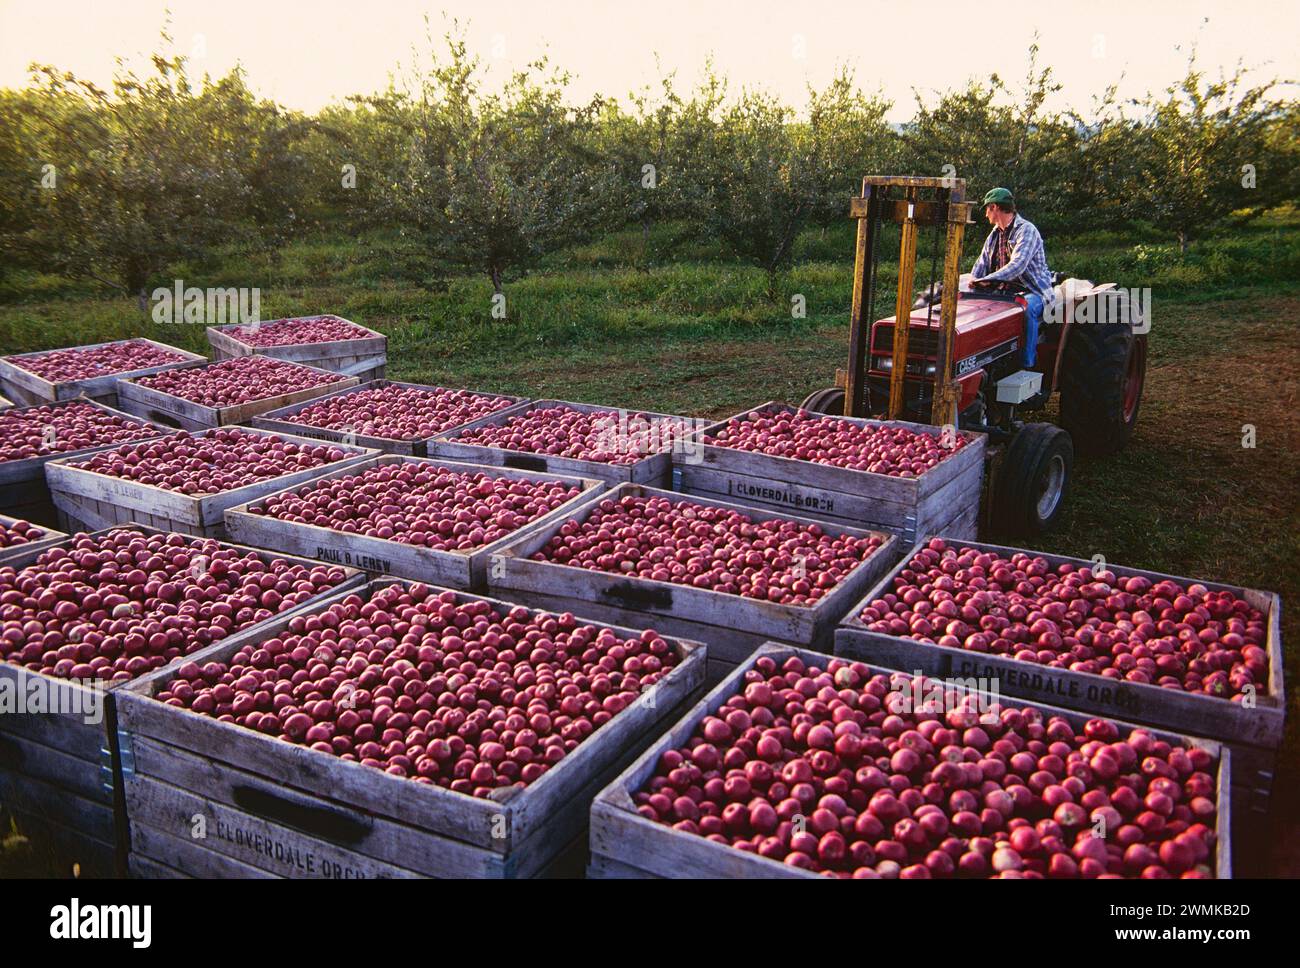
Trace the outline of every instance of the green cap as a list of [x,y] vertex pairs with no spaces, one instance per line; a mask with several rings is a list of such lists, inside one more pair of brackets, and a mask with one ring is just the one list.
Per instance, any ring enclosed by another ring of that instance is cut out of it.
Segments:
[[995,187],[987,192],[983,198],[982,207],[996,203],[1012,203],[1014,200],[1012,193],[1007,189],[1002,187]]

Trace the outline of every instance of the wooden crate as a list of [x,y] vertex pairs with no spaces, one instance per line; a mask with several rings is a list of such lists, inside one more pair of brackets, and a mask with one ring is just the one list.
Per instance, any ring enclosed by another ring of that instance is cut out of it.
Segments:
[[183,360],[153,367],[115,373],[83,380],[52,383],[23,368],[22,362],[25,358],[51,352],[46,350],[0,358],[0,390],[17,405],[40,405],[83,397],[113,407],[118,406],[118,382],[125,379],[150,375],[195,362],[204,363],[208,360],[201,355],[139,336],[129,340],[111,341],[77,347],[74,349],[93,349],[118,343],[140,341],[181,355]]
[[675,503],[690,503],[739,511],[756,521],[778,519],[818,525],[828,534],[867,537],[877,533],[714,500],[626,484],[592,497],[566,518],[554,520],[511,543],[490,562],[488,583],[490,590],[538,607],[559,611],[566,610],[633,627],[649,624],[662,632],[702,641],[709,646],[710,682],[718,679],[769,639],[830,651],[834,629],[850,605],[894,563],[899,540],[896,536],[879,533],[885,542],[835,589],[809,607],[797,607],[666,582],[602,572],[557,563],[531,560],[568,520],[582,521],[606,498],[616,501],[626,496],[663,497]]
[[[0,511],[43,525],[56,526],[57,515],[46,480],[45,467],[50,461],[81,457],[124,445],[116,443],[73,451],[66,451],[16,460],[0,462]],[[94,401],[67,400],[56,404],[41,404],[61,408],[77,403],[86,403],[129,420],[149,424],[156,428],[156,437],[169,433],[170,429]]]
[[[22,556],[27,552],[43,550],[66,539],[68,534],[49,528],[43,528],[44,534],[39,538],[33,541],[5,548],[0,548],[0,566],[14,558]],[[27,520],[0,514],[0,524],[8,528],[21,520]]]
[[[383,379],[386,375],[387,341],[386,335],[362,326],[370,335],[364,338],[264,347],[256,347],[246,344],[231,336],[230,332],[245,324],[207,327],[207,335],[214,361],[252,355],[264,355],[356,377],[361,382]],[[269,325],[286,320],[272,320],[262,324]],[[344,319],[356,327],[361,325]],[[300,317],[304,320],[320,317]]]
[[648,456],[632,464],[614,464],[504,449],[459,441],[459,437],[466,431],[486,426],[496,426],[536,409],[562,407],[585,413],[608,412],[620,414],[620,420],[640,413],[652,419],[688,422],[691,418],[556,400],[532,400],[519,406],[487,416],[431,438],[427,443],[427,456],[557,474],[567,474],[603,480],[612,484],[631,483],[654,487],[667,487],[671,481],[673,454],[670,450]]
[[[825,668],[827,656],[776,643],[768,643],[718,685],[594,799],[591,810],[589,877],[632,878],[815,878],[823,875],[803,870],[644,818],[637,813],[632,797],[650,781],[664,752],[684,746],[705,716],[711,715],[742,688],[744,675],[761,655],[769,655],[779,664],[793,656]],[[1233,867],[1231,824],[1231,752],[1212,741],[1158,731],[1159,739],[1207,748],[1220,760],[1217,776],[1217,821],[1216,876],[1230,879]],[[1078,729],[1090,716],[1044,704],[1032,703],[1047,716],[1062,716]],[[1130,723],[1118,722],[1121,730],[1134,728]],[[890,671],[872,667],[873,672]]]
[[[74,466],[79,457],[50,461],[46,466],[46,477],[50,493],[66,531],[95,530],[135,521],[165,530],[206,537],[226,538],[224,511],[229,508],[377,455],[373,449],[338,446],[350,454],[341,461],[246,485],[232,490],[200,496],[188,495]],[[320,446],[320,442],[283,435],[274,435],[301,445]],[[240,428],[248,433],[272,436],[270,431]],[[210,430],[194,434],[204,437]]]
[[[902,478],[734,449],[704,442],[706,437],[725,427],[728,421],[720,421],[698,432],[690,447],[674,455],[674,488],[688,494],[720,497],[737,503],[782,509],[808,517],[895,532],[911,542],[919,532],[960,534],[976,538],[987,436],[961,430],[960,435],[968,441],[959,451],[917,478]],[[943,428],[907,422],[835,417],[859,427],[904,427],[913,432],[939,436]],[[798,408],[771,401],[729,419],[742,419],[755,412],[790,413]]]
[[[323,396],[259,415],[252,420],[252,426],[302,436],[374,448],[385,453],[422,457],[427,455],[427,438],[401,439],[378,437],[307,425],[293,420],[294,415],[328,397],[340,396],[364,390],[393,386],[433,391],[438,387],[384,380],[373,380],[355,386],[332,392]],[[526,398],[470,390],[481,395],[510,401],[512,406],[497,412],[503,413],[527,402]],[[455,432],[461,427],[447,428],[443,433]]]
[[[546,873],[564,847],[584,830],[592,796],[634,757],[659,727],[702,683],[705,649],[696,642],[669,639],[684,660],[642,696],[589,737],[555,767],[522,791],[510,787],[498,798],[482,799],[404,778],[156,701],[153,697],[173,678],[174,670],[140,678],[119,694],[120,743],[131,753],[135,769],[124,777],[133,854],[194,876],[236,876],[245,864],[280,877],[527,877]],[[197,661],[226,661],[240,646],[208,648]],[[288,622],[273,622],[258,631],[262,639],[279,633]],[[367,596],[398,581],[380,578],[362,593]],[[207,837],[193,838],[196,816],[205,818]],[[185,854],[171,848],[176,840],[191,842]],[[458,592],[459,601],[484,599]],[[486,598],[503,610],[512,605]]]
[[581,488],[581,493],[553,511],[494,542],[469,551],[442,551],[392,540],[342,532],[320,526],[280,520],[252,513],[250,508],[267,500],[272,494],[226,510],[226,526],[234,540],[381,573],[463,590],[484,590],[490,558],[524,534],[551,521],[567,517],[590,497],[604,490],[604,482],[586,479],[388,454],[366,460],[312,480],[312,486],[334,478],[356,475],[378,464],[419,462],[442,466],[463,473],[481,473],[500,478],[547,481]]
[[[873,601],[894,590],[894,581],[924,542],[920,542],[903,560],[856,604],[835,634],[834,654],[888,668],[940,677],[998,679],[1005,694],[1054,704],[1092,714],[1204,737],[1232,748],[1234,805],[1243,844],[1251,827],[1259,828],[1262,815],[1267,812],[1277,752],[1283,738],[1285,699],[1279,599],[1277,594],[1106,563],[1117,576],[1143,576],[1155,582],[1170,579],[1184,586],[1197,582],[1213,590],[1229,590],[1268,616],[1267,650],[1270,666],[1267,696],[1259,696],[1254,710],[1221,698],[1167,689],[1157,685],[1120,682],[1099,675],[1051,668],[1005,656],[970,652],[870,631],[858,616]],[[1093,568],[1093,561],[945,537],[950,543],[1009,556],[1019,552],[1043,558],[1054,567],[1064,563]]]
[[[118,388],[120,405],[125,411],[167,425],[193,431],[238,424],[246,424],[257,415],[301,401],[309,400],[334,391],[357,385],[357,377],[339,376],[332,382],[300,390],[224,407],[211,407],[128,380],[121,381]],[[198,368],[212,366],[210,361],[185,366]],[[335,376],[330,372],[313,368],[326,375]]]
[[13,407],[14,403],[6,397],[0,396],[0,411],[6,410]]
[[[0,806],[13,812],[23,833],[38,842],[40,851],[51,851],[56,862],[64,871],[79,863],[83,876],[114,876],[123,873],[127,844],[121,773],[123,763],[116,739],[116,697],[123,684],[95,688],[29,670],[17,664],[0,662],[0,686],[25,695],[34,682],[61,712],[17,712],[0,715]],[[365,578],[359,570],[345,569],[350,573],[342,585],[285,613],[286,617],[313,607],[319,601],[361,586]],[[11,557],[0,565],[20,570],[34,562],[47,548],[32,548],[24,555]],[[267,561],[278,558],[314,567],[319,563],[237,545]],[[253,625],[223,640],[223,644],[237,643],[258,628]],[[99,722],[88,722],[85,710],[98,710]],[[158,533],[156,528],[131,525],[144,533]],[[194,657],[188,655],[173,662],[176,666]]]

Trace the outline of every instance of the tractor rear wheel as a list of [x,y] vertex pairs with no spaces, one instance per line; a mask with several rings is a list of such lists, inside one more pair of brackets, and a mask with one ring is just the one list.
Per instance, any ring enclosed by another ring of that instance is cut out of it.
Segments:
[[1070,433],[1079,452],[1091,456],[1102,456],[1121,451],[1131,438],[1137,419],[1145,377],[1147,353],[1147,335],[1136,336],[1127,324],[1075,324],[1068,332],[1062,364],[1060,414],[1061,424]]
[[1019,536],[1037,536],[1052,530],[1059,520],[1070,484],[1074,453],[1070,435],[1055,425],[1044,423],[1031,423],[1023,426],[1012,438],[1001,458],[992,490],[992,523],[996,531]]
[[804,409],[812,412],[843,417],[844,413],[845,392],[843,388],[835,386],[823,389],[812,393],[806,397],[800,406]]

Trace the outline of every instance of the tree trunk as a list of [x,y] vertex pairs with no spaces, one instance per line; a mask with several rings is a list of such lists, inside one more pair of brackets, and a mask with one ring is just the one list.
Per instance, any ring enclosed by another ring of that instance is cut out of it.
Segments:
[[1189,240],[1186,232],[1181,229],[1178,233],[1178,239],[1181,253],[1185,254],[1188,249]]
[[143,313],[148,314],[148,297],[146,288],[142,285],[139,289],[137,294],[139,310]]
[[766,294],[768,298],[774,301],[778,300],[779,294],[778,285],[780,274],[779,266],[770,264],[766,267],[767,279],[767,290]]

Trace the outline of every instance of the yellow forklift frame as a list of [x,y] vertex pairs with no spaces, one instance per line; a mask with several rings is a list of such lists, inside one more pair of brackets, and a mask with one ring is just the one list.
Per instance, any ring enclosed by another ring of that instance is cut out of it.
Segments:
[[[862,195],[850,200],[850,217],[858,220],[850,325],[849,361],[844,383],[846,416],[867,416],[867,374],[870,358],[870,331],[873,322],[877,268],[876,250],[884,221],[901,224],[893,349],[887,417],[896,420],[903,411],[908,342],[914,290],[918,229],[923,226],[946,227],[938,351],[930,422],[936,426],[957,425],[960,386],[953,376],[957,297],[965,227],[971,220],[972,203],[965,202],[965,180],[953,177],[870,175],[863,178]],[[902,198],[891,198],[891,189],[901,189]]]

